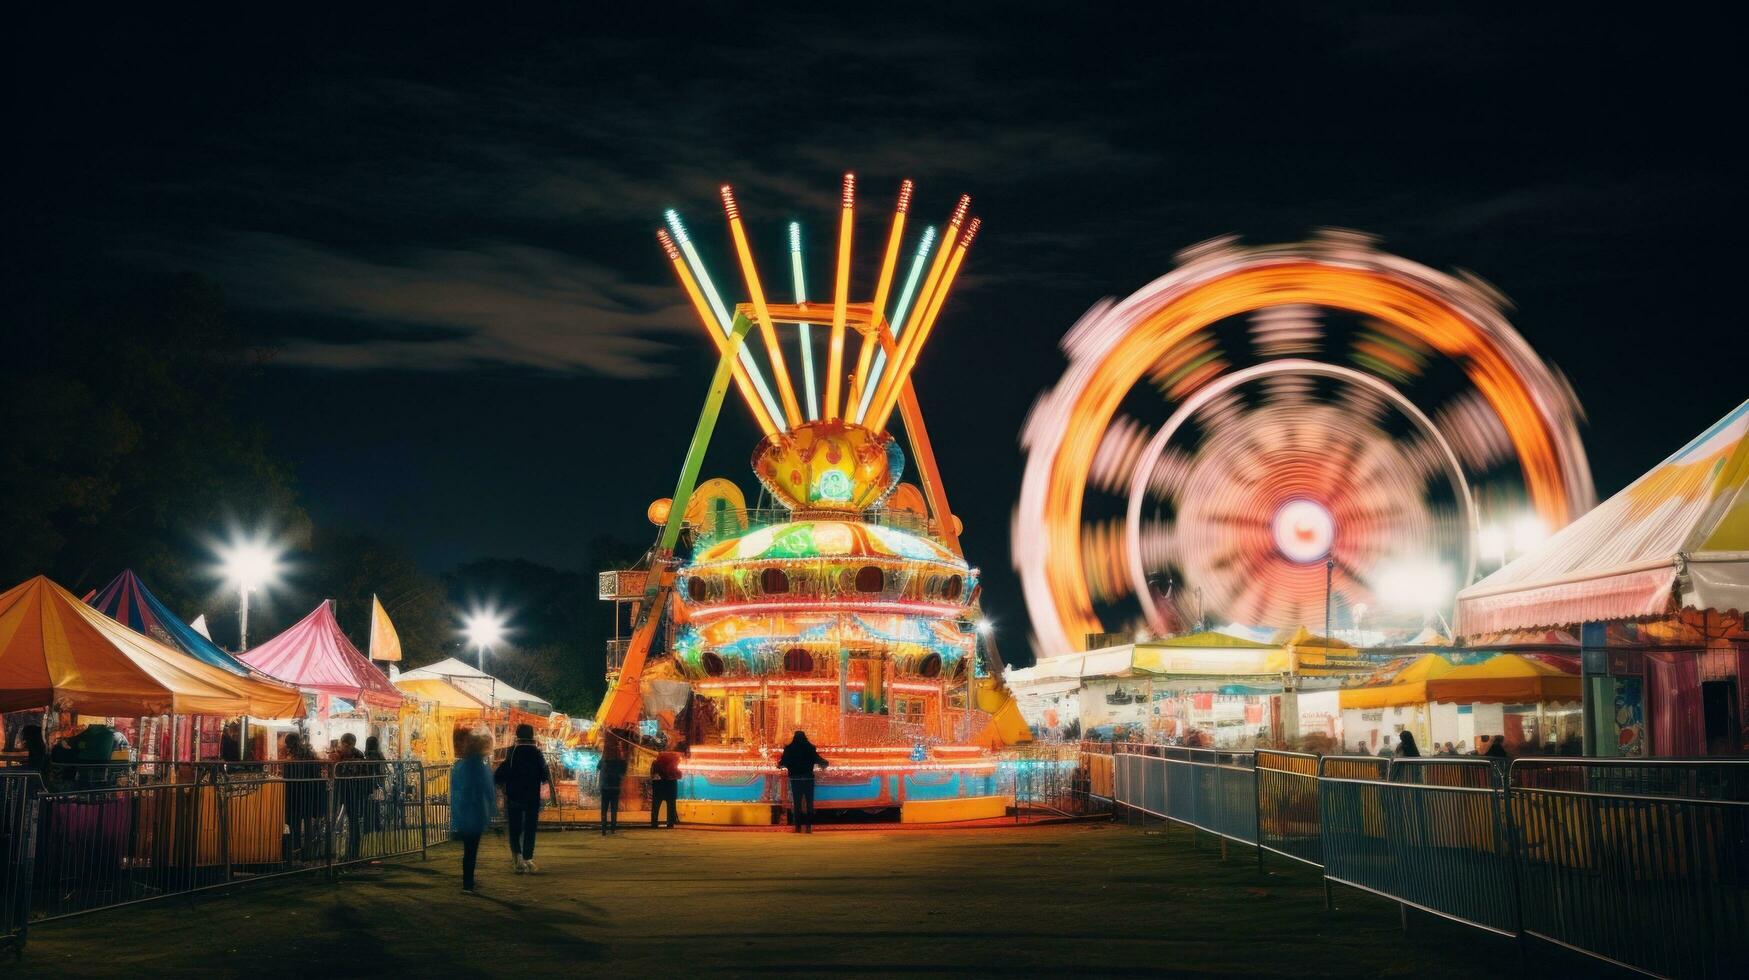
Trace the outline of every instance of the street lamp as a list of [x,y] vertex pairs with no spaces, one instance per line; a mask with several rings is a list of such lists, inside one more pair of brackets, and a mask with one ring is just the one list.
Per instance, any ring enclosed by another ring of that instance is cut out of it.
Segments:
[[478,668],[484,673],[484,657],[489,650],[502,642],[507,632],[507,624],[504,616],[495,609],[488,607],[474,609],[464,616],[462,632],[468,644],[478,651]]
[[247,635],[251,592],[277,584],[283,568],[283,549],[264,535],[238,536],[217,549],[221,572],[224,578],[239,590],[239,653],[247,651]]

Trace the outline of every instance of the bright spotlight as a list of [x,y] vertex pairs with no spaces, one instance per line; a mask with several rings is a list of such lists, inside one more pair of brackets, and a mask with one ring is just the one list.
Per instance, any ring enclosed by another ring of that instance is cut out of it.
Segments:
[[1454,577],[1450,568],[1442,562],[1423,560],[1403,560],[1382,565],[1371,578],[1374,594],[1383,604],[1401,609],[1410,609],[1423,612],[1439,610],[1449,604],[1455,591]]
[[1531,551],[1549,537],[1547,527],[1539,517],[1534,514],[1523,514],[1514,521],[1511,528],[1511,545],[1514,552],[1521,555]]
[[258,535],[250,537],[237,537],[217,549],[221,572],[225,579],[242,591],[254,591],[277,584],[283,569],[283,549],[266,537]]
[[975,627],[977,632],[982,635],[988,635],[992,633],[994,629],[993,621],[987,618],[983,618],[978,620]]
[[463,617],[462,633],[468,644],[477,650],[482,671],[484,654],[501,643],[508,632],[508,624],[505,616],[494,608],[486,607],[473,609]]
[[1504,563],[1507,557],[1508,535],[1505,529],[1497,525],[1487,525],[1478,531],[1478,553],[1484,561],[1497,565]]

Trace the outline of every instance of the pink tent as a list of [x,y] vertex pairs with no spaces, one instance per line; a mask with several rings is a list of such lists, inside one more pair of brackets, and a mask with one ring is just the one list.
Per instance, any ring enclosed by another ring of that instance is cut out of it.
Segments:
[[333,611],[332,600],[324,600],[311,614],[273,639],[240,655],[239,659],[255,668],[307,691],[335,696],[374,707],[398,707],[403,697],[383,674],[360,653],[341,631]]

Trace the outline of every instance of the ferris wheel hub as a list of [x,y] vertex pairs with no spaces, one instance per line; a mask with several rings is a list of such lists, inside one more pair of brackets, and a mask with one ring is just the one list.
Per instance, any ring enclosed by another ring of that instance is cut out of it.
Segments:
[[1272,534],[1277,550],[1289,560],[1302,564],[1320,561],[1330,554],[1335,538],[1335,522],[1329,511],[1317,502],[1306,499],[1296,499],[1285,504],[1277,510],[1272,522]]

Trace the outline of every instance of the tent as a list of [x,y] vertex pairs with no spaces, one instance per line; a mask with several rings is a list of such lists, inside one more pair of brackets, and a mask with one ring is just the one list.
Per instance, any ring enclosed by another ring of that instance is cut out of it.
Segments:
[[1665,461],[1536,548],[1458,594],[1457,614],[1460,633],[1471,636],[1521,629],[1672,615],[1681,609],[1740,610],[1749,608],[1749,402],[1745,402]]
[[168,714],[247,715],[266,718],[294,718],[303,714],[303,698],[293,689],[221,670],[110,619],[46,577],[36,576],[0,595],[0,712],[50,706],[90,715],[140,717]]
[[476,699],[498,707],[512,707],[544,714],[552,713],[552,705],[543,699],[519,690],[456,658],[447,658],[435,663],[402,673],[399,681],[430,679],[443,680],[466,692]]
[[1370,683],[1362,686],[1344,689],[1340,693],[1340,706],[1345,709],[1364,709],[1423,704],[1433,700],[1430,694],[1430,683],[1444,677],[1456,669],[1447,658],[1430,653],[1416,658],[1381,683]]
[[402,695],[383,674],[358,651],[342,632],[334,615],[332,600],[324,600],[305,618],[272,639],[242,654],[239,659],[250,666],[308,692],[343,698],[369,708],[396,708],[402,702]]
[[453,684],[440,678],[409,678],[404,675],[394,681],[395,686],[405,694],[443,709],[454,711],[483,711],[489,708],[488,704]]
[[131,570],[125,570],[88,601],[94,608],[135,631],[152,637],[206,663],[240,676],[249,676],[249,669],[192,626],[184,623],[155,596]]
[[1453,668],[1437,679],[1428,683],[1429,700],[1458,703],[1519,703],[1577,701],[1580,697],[1581,682],[1575,664],[1563,664],[1553,659],[1531,658],[1513,654],[1500,654],[1486,660]]

